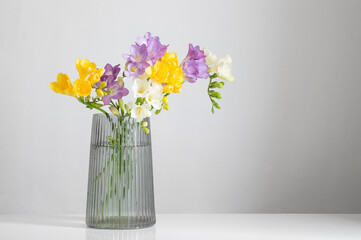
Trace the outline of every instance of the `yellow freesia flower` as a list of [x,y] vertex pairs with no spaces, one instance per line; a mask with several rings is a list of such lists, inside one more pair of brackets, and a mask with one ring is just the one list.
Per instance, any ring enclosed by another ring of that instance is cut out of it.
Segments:
[[79,96],[89,96],[92,91],[92,87],[89,81],[88,81],[81,79],[77,79],[74,83],[74,92]]
[[65,94],[66,95],[72,96],[74,97],[75,95],[72,83],[71,84],[70,79],[68,75],[67,74],[59,73],[57,76],[57,81],[55,82],[51,82],[49,85],[52,90],[57,93]]
[[105,70],[104,68],[100,68],[98,69],[87,78],[89,79],[87,79],[90,83],[92,85],[99,81],[101,76],[104,74]]
[[58,93],[65,94],[71,96],[88,96],[92,91],[92,85],[99,81],[102,75],[104,74],[105,70],[104,68],[96,69],[96,64],[91,62],[87,59],[80,60],[79,57],[76,61],[76,67],[79,73],[79,79],[75,80],[74,85],[70,82],[69,76],[67,74],[59,73],[57,77],[57,82],[53,82],[49,84],[50,88],[54,91]]
[[170,53],[166,52],[161,60],[155,63],[154,67],[151,66],[147,67],[145,71],[149,78],[153,79],[158,82],[167,84],[163,88],[163,92],[168,93],[177,93],[181,92],[182,83],[184,82],[183,72],[181,67],[178,64],[177,53]]
[[92,74],[96,69],[96,64],[92,62],[91,62],[87,59],[83,59],[82,61],[79,57],[76,61],[76,67],[79,73],[79,77],[81,80],[85,80],[89,74]]

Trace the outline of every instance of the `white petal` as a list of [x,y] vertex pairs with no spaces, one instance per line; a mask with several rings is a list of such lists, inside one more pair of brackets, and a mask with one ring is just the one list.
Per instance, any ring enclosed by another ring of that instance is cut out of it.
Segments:
[[206,64],[209,66],[215,63],[217,59],[216,55],[212,53],[209,49],[206,48],[208,47],[204,47],[204,49],[203,49],[206,56],[205,61],[206,59]]
[[146,97],[150,90],[150,85],[148,81],[146,80],[139,79],[135,79],[133,83],[132,89],[134,93],[134,97],[136,98],[139,97]]

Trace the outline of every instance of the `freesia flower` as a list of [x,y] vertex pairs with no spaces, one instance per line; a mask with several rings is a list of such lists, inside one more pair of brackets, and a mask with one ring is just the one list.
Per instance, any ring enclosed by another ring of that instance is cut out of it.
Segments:
[[186,58],[185,57],[184,62],[190,59],[196,60],[203,59],[207,56],[205,55],[203,50],[201,50],[199,46],[195,46],[195,47],[191,44],[189,44],[189,48]]
[[138,37],[136,43],[139,46],[141,46],[145,44],[147,47],[148,57],[150,61],[154,64],[159,58],[163,57],[163,56],[167,49],[168,45],[162,45],[160,41],[158,36],[151,36],[153,35],[149,32],[148,32],[143,36],[145,37]]
[[144,74],[145,70],[149,65],[149,64],[145,62],[141,62],[133,61],[135,62],[129,61],[128,61],[125,66],[126,69],[124,73],[126,77],[132,77],[136,78],[140,75]]
[[150,112],[151,106],[147,103],[142,104],[144,105],[138,105],[132,102],[129,102],[128,105],[131,110],[131,117],[137,120],[135,121],[137,122],[141,122],[144,118],[152,116],[151,115],[151,110]]
[[197,78],[202,78],[204,79],[209,77],[208,70],[209,68],[207,64],[205,59],[206,57],[203,50],[202,49],[201,51],[199,46],[193,47],[193,45],[189,43],[189,50],[187,55],[185,59],[183,60],[182,67],[185,78],[188,82],[192,83],[196,82]]
[[165,84],[163,87],[163,92],[168,93],[178,93],[181,91],[182,83],[184,82],[184,78],[182,68],[178,66],[178,61],[176,53],[170,53],[166,52],[160,61],[157,61],[153,67],[149,66],[145,71],[149,78],[161,83]]
[[120,87],[117,81],[114,81],[105,87],[103,91],[104,91],[107,93],[104,97],[103,95],[103,101],[104,105],[109,105],[112,98],[117,100],[128,95],[129,93],[129,91],[126,87],[125,89],[124,82]]
[[74,92],[79,96],[89,96],[92,91],[92,87],[89,81],[88,81],[81,79],[77,79],[74,83]]
[[161,109],[161,105],[163,97],[163,88],[162,84],[153,81],[149,93],[146,97],[146,101],[156,110]]
[[113,67],[111,64],[107,63],[104,68],[104,74],[101,76],[100,81],[95,84],[96,87],[99,87],[101,82],[105,82],[106,84],[110,84],[115,80],[116,80],[119,73],[121,69],[119,68],[120,64],[116,65]]
[[91,85],[98,83],[103,75],[105,71],[105,69],[101,68],[99,69],[98,69],[89,76],[87,80],[89,81]]
[[144,37],[137,37],[136,44],[140,46],[140,45],[147,44],[148,44],[151,38],[152,38],[152,34],[150,32],[146,32],[148,33],[145,33]]
[[57,81],[55,82],[51,82],[49,85],[50,87],[54,92],[62,94],[71,96],[75,96],[74,89],[73,91],[73,86],[68,75],[67,74],[59,73],[57,76]]
[[150,90],[150,83],[146,80],[138,79],[134,79],[134,80],[133,84],[132,89],[134,93],[134,97],[136,98],[140,97],[143,98],[147,96],[149,94]]
[[148,57],[148,53],[147,48],[145,44],[140,45],[142,46],[136,45],[132,45],[130,49],[131,54],[127,54],[123,55],[123,59],[127,60],[125,73],[124,71],[125,76],[130,77],[128,76],[137,77],[144,73],[145,68],[149,66],[150,65],[146,62]]
[[208,68],[209,70],[208,64],[207,66],[206,62],[204,58],[203,59],[195,60],[189,60],[183,63],[182,69],[185,76],[185,78],[188,82],[192,83],[196,82],[197,78],[200,78],[205,79],[209,77]]
[[96,64],[92,62],[91,62],[87,59],[83,59],[82,61],[79,57],[76,61],[76,67],[79,73],[79,78],[83,80],[85,80],[88,75],[92,73],[96,70]]
[[135,44],[137,45],[131,45],[130,52],[130,54],[125,54],[124,53],[123,58],[128,61],[147,62],[146,61],[148,57],[148,53],[146,44],[139,45]]
[[230,56],[228,55],[226,55],[223,57],[215,64],[210,68],[210,72],[213,73],[217,73],[218,76],[223,79],[229,82],[233,82],[234,81],[234,77],[232,73],[232,60]]
[[213,65],[216,61],[217,59],[216,55],[211,52],[207,47],[204,47],[203,49],[204,53],[206,56],[205,61],[206,59],[206,64],[209,66]]

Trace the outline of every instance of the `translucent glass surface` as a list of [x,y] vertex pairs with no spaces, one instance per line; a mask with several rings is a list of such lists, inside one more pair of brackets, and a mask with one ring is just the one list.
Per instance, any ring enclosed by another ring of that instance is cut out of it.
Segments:
[[[128,117],[121,119],[114,115],[108,118],[103,114],[95,114],[93,117],[91,143],[89,173],[88,184],[86,218],[86,224],[90,227],[99,228],[118,229],[139,228],[151,226],[155,224],[154,193],[153,186],[152,153],[151,148],[151,135],[146,133],[134,119]],[[148,117],[148,127],[150,130],[150,122]]]

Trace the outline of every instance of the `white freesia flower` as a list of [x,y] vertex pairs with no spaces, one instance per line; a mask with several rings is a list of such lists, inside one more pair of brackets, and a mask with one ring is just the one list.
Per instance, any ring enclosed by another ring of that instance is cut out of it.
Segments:
[[151,115],[151,110],[150,112],[151,106],[147,103],[142,104],[144,105],[136,105],[135,103],[131,102],[129,102],[128,105],[131,110],[130,109],[131,115],[131,117],[136,119],[137,122],[141,122],[144,118],[152,116]]
[[134,97],[136,98],[140,97],[142,98],[146,97],[149,93],[150,89],[150,83],[146,80],[138,79],[134,79],[132,89],[134,93]]
[[220,78],[225,80],[229,82],[233,82],[234,81],[234,77],[232,73],[232,60],[230,56],[228,55],[226,55],[223,57],[215,64],[210,68],[210,72],[213,73],[217,73]]
[[153,108],[158,109],[156,110],[161,109],[161,103],[163,96],[163,88],[162,84],[154,81],[152,81],[152,85],[148,95],[147,94],[146,100]]
[[209,66],[215,63],[217,59],[216,55],[211,52],[207,47],[204,47],[203,49],[204,53],[206,56],[205,61],[206,59],[206,64]]

